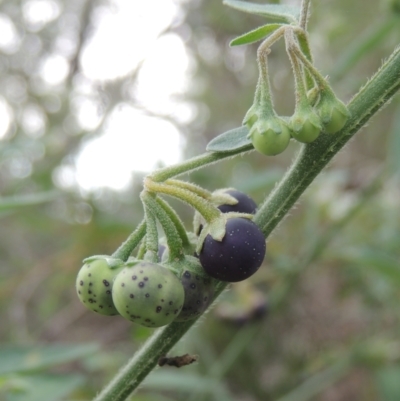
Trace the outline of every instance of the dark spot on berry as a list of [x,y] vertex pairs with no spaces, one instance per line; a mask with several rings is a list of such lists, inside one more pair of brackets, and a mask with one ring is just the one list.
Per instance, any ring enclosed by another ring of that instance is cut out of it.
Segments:
[[91,282],[90,281],[89,286],[92,286],[94,284]]
[[140,270],[140,273],[143,273],[143,270]]
[[91,277],[91,273],[90,274],[89,272],[88,277]]
[[156,308],[156,312],[159,313],[162,309],[162,307],[161,306],[157,306]]
[[145,285],[145,283],[143,282],[139,282],[138,286],[141,288],[143,288]]
[[84,283],[81,279],[80,284],[82,287]]
[[107,295],[110,295],[111,293],[110,289],[109,291],[108,289],[106,292]]
[[190,286],[191,289],[195,289],[196,287],[196,286],[193,282]]
[[100,308],[103,309],[103,305],[99,305]]
[[149,298],[150,296],[149,292],[148,294],[147,292],[145,295],[146,298]]
[[98,312],[98,310],[96,309],[92,309],[96,312]]
[[162,284],[158,284],[158,288],[162,288]]
[[92,294],[92,290],[91,292],[89,289],[88,294]]
[[91,298],[88,299],[89,303],[93,303],[95,301]]
[[150,319],[145,319],[145,322],[150,322]]
[[174,303],[171,301],[170,300],[169,305],[172,305]]
[[125,285],[125,283],[121,283],[121,287],[124,287]]
[[130,294],[130,298],[134,298],[134,294]]
[[137,278],[136,274],[135,276],[134,274],[132,277],[132,280],[136,280]]
[[191,278],[191,275],[189,271],[185,271],[184,276],[186,278]]
[[164,302],[164,299],[161,299],[161,302]]
[[178,313],[178,309],[176,309],[175,311],[174,309],[174,314],[177,314]]
[[144,277],[144,281],[148,281],[148,277]]
[[81,294],[81,291],[79,289],[78,294]]
[[111,284],[106,280],[105,279],[102,281],[105,286],[107,287]]

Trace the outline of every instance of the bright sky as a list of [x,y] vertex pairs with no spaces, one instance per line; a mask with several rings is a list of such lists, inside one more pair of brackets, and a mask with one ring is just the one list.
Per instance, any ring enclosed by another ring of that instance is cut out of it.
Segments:
[[[177,99],[186,89],[193,65],[180,37],[174,34],[161,34],[169,25],[179,23],[183,17],[179,2],[185,0],[153,0],[139,1],[112,0],[112,7],[98,6],[92,18],[92,23],[95,28],[81,55],[81,75],[76,78],[72,105],[77,123],[86,130],[94,132],[93,137],[84,144],[77,155],[75,166],[61,167],[56,173],[56,182],[62,186],[73,186],[77,184],[86,191],[107,186],[118,191],[128,186],[135,171],[150,172],[161,163],[170,165],[181,160],[182,135],[172,122],[187,123],[194,117],[193,108]],[[68,59],[74,51],[74,41],[66,35],[56,40],[55,50],[44,59],[37,73],[46,85],[55,87],[49,91],[57,94],[57,86],[65,80],[69,71]],[[137,82],[126,88],[136,101],[119,104],[112,110],[101,128],[97,129],[101,120],[101,105],[96,95],[97,89],[111,80],[126,77],[139,66],[143,62]],[[26,24],[32,32],[38,31],[55,18],[63,18],[62,5],[55,0],[26,0],[23,6],[23,16]],[[43,136],[46,126],[46,114],[36,105],[28,104],[21,115],[21,123],[26,133],[33,138]],[[11,54],[18,50],[21,40],[14,24],[8,16],[0,13],[0,51]],[[5,99],[0,96],[0,138],[8,136],[13,118],[12,111]],[[16,95],[22,83],[9,81],[8,85],[12,94]],[[155,114],[165,115],[169,118],[158,118]],[[52,102],[52,107],[57,107],[56,102]]]
[[[185,105],[174,100],[174,95],[181,93],[185,90],[188,78],[189,60],[182,40],[176,35],[170,34],[159,37],[161,32],[175,20],[179,20],[181,12],[177,3],[171,0],[146,0],[146,2],[133,2],[122,0],[115,0],[115,6],[112,13],[107,9],[99,9],[95,16],[97,28],[92,39],[84,51],[81,58],[83,72],[88,78],[100,81],[105,81],[127,75],[137,67],[140,62],[144,61],[136,86],[132,88],[133,94],[143,108],[153,113],[174,116],[176,108],[185,111]],[[83,189],[90,189],[105,186],[118,190],[127,186],[134,171],[151,172],[159,163],[170,164],[178,162],[181,157],[181,136],[178,130],[172,123],[160,118],[151,117],[128,104],[120,104],[113,111],[104,125],[104,130],[101,135],[87,143],[82,149],[76,160],[76,180]],[[82,125],[91,125],[96,118],[94,113],[81,113],[80,117]],[[82,108],[90,109],[90,102],[86,101]],[[191,113],[186,113],[188,120]]]

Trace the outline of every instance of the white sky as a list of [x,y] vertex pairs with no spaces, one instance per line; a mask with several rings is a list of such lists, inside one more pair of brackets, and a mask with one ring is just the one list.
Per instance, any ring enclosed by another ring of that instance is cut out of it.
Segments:
[[[183,92],[186,87],[189,61],[183,42],[178,36],[171,34],[159,37],[160,33],[179,17],[180,10],[177,4],[170,0],[146,0],[146,2],[133,2],[121,0],[115,2],[115,8],[111,14],[108,9],[99,9],[95,16],[95,24],[97,28],[92,39],[82,54],[81,62],[83,73],[90,79],[104,81],[127,75],[145,59],[137,83],[133,92],[141,107],[155,113],[173,116],[175,108],[185,107],[173,100],[174,95]],[[177,128],[171,123],[162,119],[148,116],[128,104],[120,104],[110,115],[101,136],[91,141],[83,147],[76,160],[76,181],[85,190],[105,186],[120,190],[128,185],[134,171],[150,172],[161,162],[168,165],[178,162],[181,157],[181,136]]]

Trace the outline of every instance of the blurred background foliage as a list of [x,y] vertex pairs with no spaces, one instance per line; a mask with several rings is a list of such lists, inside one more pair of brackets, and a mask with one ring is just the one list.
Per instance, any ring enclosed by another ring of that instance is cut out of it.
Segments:
[[[136,85],[144,61],[114,79],[98,80],[87,77],[81,70],[82,52],[89,43],[101,13],[115,13],[123,2],[114,1],[40,0],[0,1],[0,133],[0,267],[1,271],[0,292],[0,396],[7,400],[90,400],[152,332],[117,317],[102,317],[85,310],[76,297],[74,283],[82,259],[93,254],[111,254],[143,218],[139,197],[143,173],[135,171],[128,186],[118,192],[107,187],[84,191],[70,176],[75,160],[82,146],[102,131],[109,115],[119,104],[128,104],[173,123],[184,138],[184,158],[203,153],[206,143],[219,133],[239,125],[251,103],[257,76],[255,57],[256,45],[229,49],[228,42],[236,36],[266,22],[261,18],[223,7],[222,1],[185,0],[172,2],[180,15],[160,33],[179,35],[190,58],[191,72],[189,83],[176,97],[194,110],[192,118],[183,123],[174,113],[144,109],[129,87]],[[182,369],[161,368],[152,374],[133,398],[138,401],[191,400],[367,401],[371,400],[394,401],[400,400],[400,289],[400,182],[400,105],[398,96],[355,137],[311,186],[297,206],[269,239],[265,266],[250,280],[233,286],[173,351],[174,356],[188,352],[199,356],[199,362]],[[347,102],[400,42],[400,18],[398,1],[313,1],[309,30],[316,66],[328,76],[337,94]],[[293,142],[285,153],[271,159],[252,153],[191,174],[189,179],[209,189],[236,187],[261,202],[283,174],[300,144]],[[291,115],[294,106],[292,74],[281,43],[271,52],[271,74],[276,110],[282,115]],[[82,99],[95,103],[97,123],[90,127],[79,123]],[[173,202],[190,231],[192,214],[188,208]],[[49,64],[59,73],[54,80],[44,79]],[[163,80],[170,79],[160,64],[159,73]],[[148,95],[158,97],[157,86]],[[129,55],[135,46],[122,49]]]

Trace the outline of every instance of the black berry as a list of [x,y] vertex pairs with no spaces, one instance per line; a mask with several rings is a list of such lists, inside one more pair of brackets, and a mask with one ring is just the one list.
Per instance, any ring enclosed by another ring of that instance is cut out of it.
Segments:
[[265,238],[261,231],[255,223],[248,219],[242,218],[232,218],[227,220],[226,227],[226,232],[222,241],[216,241],[209,233],[206,237],[199,255],[200,263],[208,275],[221,281],[234,282],[245,280],[256,272],[261,265],[265,256],[266,248]]
[[238,203],[234,205],[223,204],[218,206],[219,210],[224,213],[233,212],[255,214],[257,207],[255,201],[246,194],[241,192],[234,189],[228,189],[223,192],[233,197],[238,200]]

